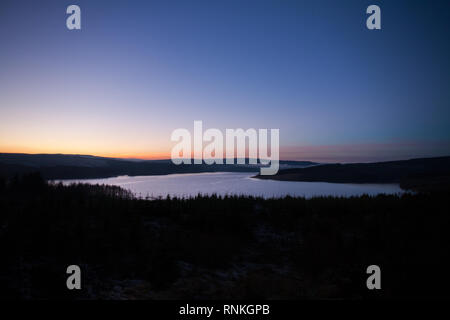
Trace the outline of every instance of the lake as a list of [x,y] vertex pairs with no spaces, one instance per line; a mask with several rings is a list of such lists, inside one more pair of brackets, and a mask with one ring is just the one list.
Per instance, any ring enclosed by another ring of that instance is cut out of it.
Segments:
[[199,194],[208,195],[212,194],[223,195],[239,195],[260,196],[266,198],[290,196],[302,196],[309,198],[316,196],[356,196],[364,194],[372,195],[381,194],[394,194],[403,192],[398,184],[352,184],[317,182],[299,182],[268,180],[263,180],[252,178],[256,173],[215,172],[214,173],[177,174],[153,176],[121,176],[112,178],[98,179],[66,180],[60,181],[65,184],[76,183],[102,184],[119,186],[132,192],[139,197],[149,197],[153,198],[170,196],[185,197],[195,196]]

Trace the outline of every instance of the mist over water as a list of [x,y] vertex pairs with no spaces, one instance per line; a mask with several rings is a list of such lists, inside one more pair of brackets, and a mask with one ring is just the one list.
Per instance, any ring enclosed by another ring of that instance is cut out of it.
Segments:
[[317,182],[299,182],[268,180],[263,180],[252,178],[256,173],[215,172],[215,173],[178,174],[154,176],[121,176],[112,178],[98,179],[66,180],[61,181],[65,184],[77,183],[102,184],[119,186],[132,192],[137,196],[143,198],[148,197],[153,198],[170,196],[175,197],[191,197],[199,194],[208,195],[214,194],[221,195],[236,195],[259,196],[266,198],[290,196],[302,196],[308,198],[316,196],[356,196],[366,194],[370,195],[385,194],[394,194],[403,192],[398,184],[352,184]]

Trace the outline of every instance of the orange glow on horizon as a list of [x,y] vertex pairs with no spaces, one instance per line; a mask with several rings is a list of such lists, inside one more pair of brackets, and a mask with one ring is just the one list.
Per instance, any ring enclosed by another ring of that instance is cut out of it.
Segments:
[[48,149],[31,148],[27,147],[15,147],[13,148],[0,149],[0,153],[11,153],[34,154],[56,154],[87,155],[99,157],[129,159],[152,160],[163,160],[170,159],[170,152],[159,151],[153,152],[145,152],[147,153],[139,152],[135,153],[131,152],[90,152],[86,150],[73,150],[73,151]]
[[[322,163],[334,163],[338,162],[343,163],[368,162],[400,160],[434,156],[449,156],[448,147],[450,142],[421,143],[421,142],[398,142],[394,143],[383,143],[361,144],[327,145],[291,146],[280,146],[280,160],[306,161],[310,161]],[[87,155],[101,157],[125,159],[156,160],[166,160],[171,159],[171,146],[164,146],[164,142],[157,146],[153,145],[148,152],[139,151],[139,146],[117,149],[113,152],[114,147],[110,145],[99,148],[94,145],[83,147],[79,146],[78,148],[73,145],[55,146],[47,148],[43,146],[35,147],[15,145],[1,145],[0,141],[0,153],[50,154]]]

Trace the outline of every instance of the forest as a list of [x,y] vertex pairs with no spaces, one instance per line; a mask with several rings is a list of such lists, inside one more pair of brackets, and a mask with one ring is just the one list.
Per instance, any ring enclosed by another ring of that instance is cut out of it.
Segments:
[[[78,184],[67,186],[49,183],[37,173],[0,179],[0,249],[2,256],[0,267],[0,299],[245,299],[249,298],[268,299],[367,298],[448,297],[448,270],[450,234],[449,197],[447,191],[339,198],[335,197],[266,199],[247,197],[199,196],[187,199],[169,198],[151,200],[135,199],[129,192],[118,187]],[[366,267],[373,264],[379,265],[382,271],[382,290],[369,291],[366,287]],[[66,267],[74,264],[79,265],[82,272],[82,290],[66,290]]]

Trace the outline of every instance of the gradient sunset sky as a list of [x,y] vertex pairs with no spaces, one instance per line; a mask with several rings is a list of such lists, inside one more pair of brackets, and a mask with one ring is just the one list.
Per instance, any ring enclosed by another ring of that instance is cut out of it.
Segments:
[[[273,1],[258,0],[160,1],[2,1],[0,5],[0,152],[93,154],[103,156],[145,158],[168,158],[174,142],[169,141],[172,130],[179,128],[193,129],[193,120],[202,120],[204,128],[280,128],[281,159],[310,160],[328,162],[375,161],[430,156],[450,155],[450,1],[347,0]],[[366,28],[366,7],[372,4],[380,5],[382,12],[382,30],[371,31]],[[72,4],[81,6],[82,30],[72,32],[66,28],[66,7]]]

